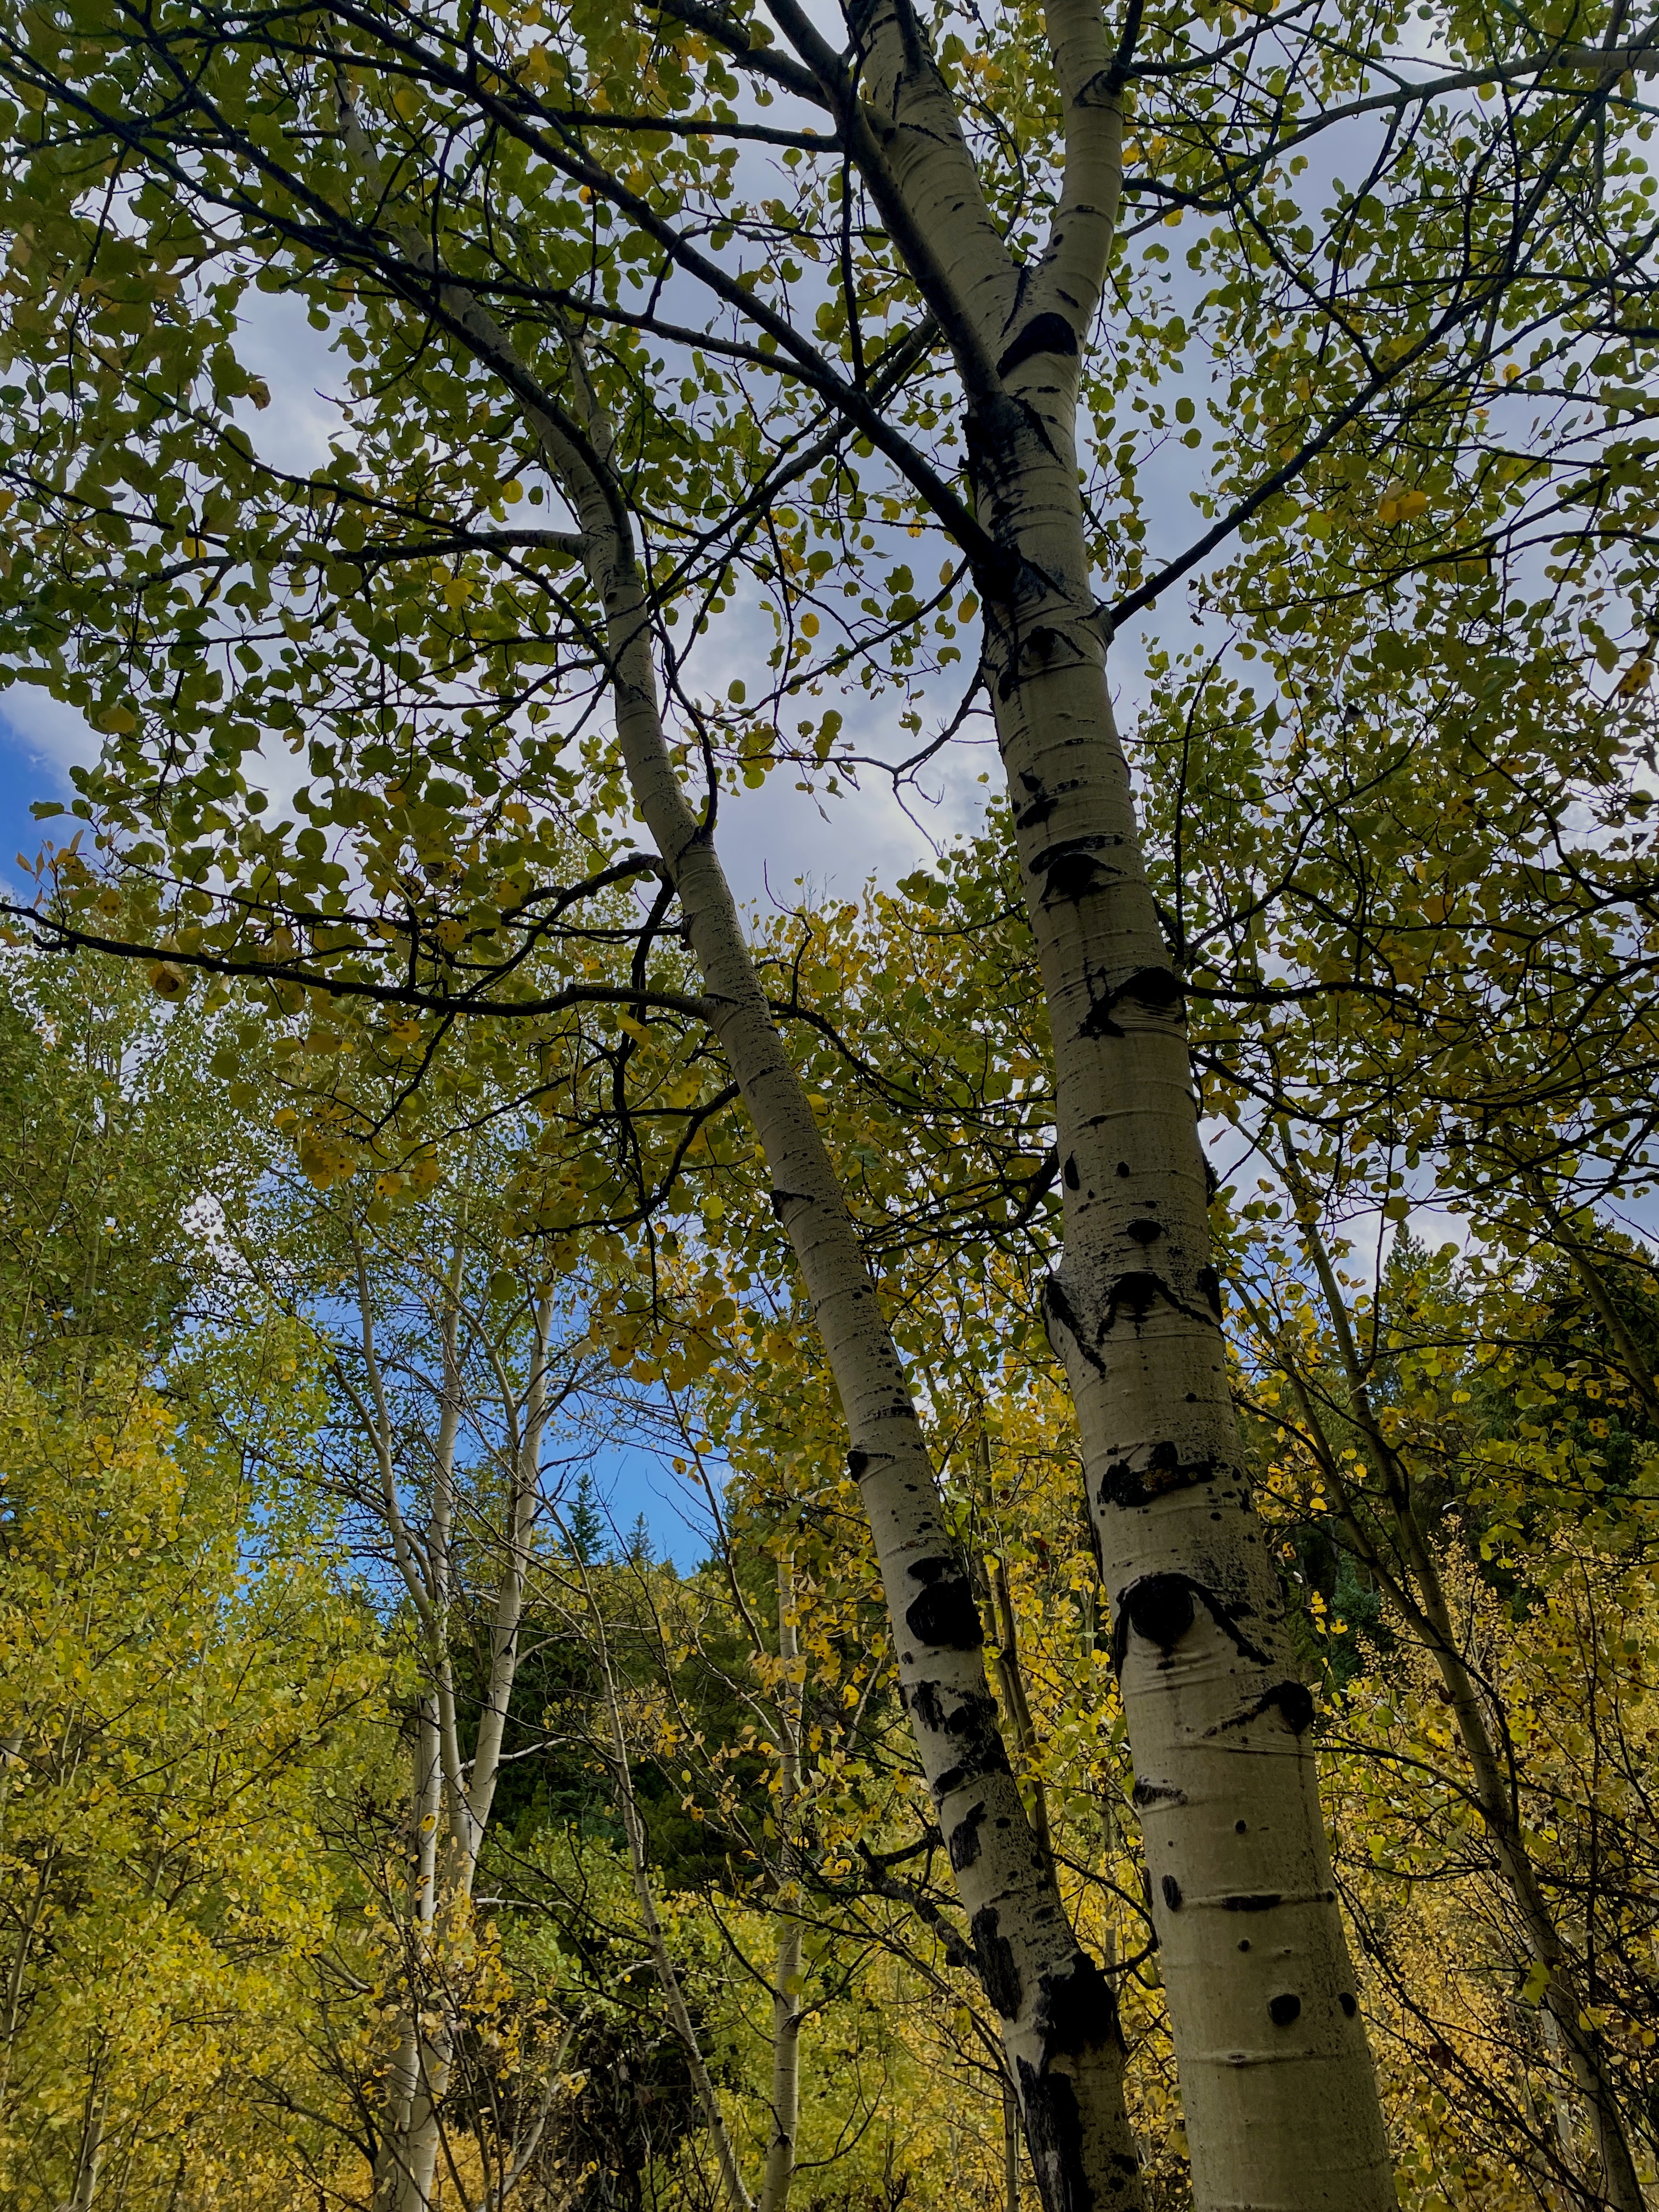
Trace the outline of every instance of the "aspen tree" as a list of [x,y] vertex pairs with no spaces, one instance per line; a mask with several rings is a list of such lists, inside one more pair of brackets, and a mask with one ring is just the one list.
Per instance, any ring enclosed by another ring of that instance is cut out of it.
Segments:
[[[964,1565],[949,1536],[923,1431],[834,1166],[767,1004],[714,841],[689,805],[664,740],[649,616],[621,488],[611,466],[613,432],[573,344],[577,415],[567,416],[550,397],[530,414],[547,460],[581,525],[581,555],[605,620],[612,699],[631,790],[678,896],[687,941],[700,969],[708,1013],[756,1127],[772,1183],[773,1208],[787,1231],[848,1421],[851,1457],[880,1562],[897,1652],[901,1689],[951,1856],[988,1995],[1000,2018],[1044,2203],[1054,2209],[1139,2203],[1138,2167],[1122,2099],[1123,2045],[1110,1986],[1070,1929],[1050,1859],[1031,1830],[1012,1774],[985,1669],[982,1631]],[[519,391],[532,381],[495,322],[453,290],[446,304],[477,352]]]
[[[473,1892],[501,1771],[538,1521],[544,1510],[542,1476],[550,1422],[584,1380],[580,1360],[557,1359],[555,1288],[546,1278],[532,1285],[522,1373],[514,1373],[510,1342],[492,1342],[476,1294],[478,1234],[464,1196],[447,1263],[434,1283],[416,1263],[414,1294],[435,1325],[437,1420],[425,1437],[417,1414],[413,1433],[430,1467],[410,1466],[408,1408],[399,1404],[381,1342],[376,1291],[386,1294],[355,1224],[351,1235],[356,1296],[355,1358],[335,1362],[335,1382],[353,1410],[373,1458],[379,1511],[393,1565],[418,1626],[421,1682],[416,1703],[410,1825],[415,1841],[408,1910],[405,2008],[386,2081],[373,2192],[377,2212],[422,2212],[432,2201],[447,2125],[447,2104],[464,2022],[453,1988],[472,1938]],[[456,1670],[457,1550],[461,1544],[484,1555],[486,1649],[477,1711],[469,1717]],[[477,1367],[495,1401],[494,1456],[501,1484],[499,1509],[482,1514],[463,1502],[457,1449],[487,1414],[468,1371]]]
[[[1500,78],[1546,120],[1485,149],[1513,169],[1487,203],[1454,171],[1420,198],[1454,209],[1437,290],[1424,313],[1395,318],[1391,297],[1414,251],[1376,193],[1352,211],[1381,272],[1320,327],[1343,357],[1317,365],[1332,389],[1223,513],[1151,578],[1136,563],[1114,605],[1097,604],[1080,488],[1083,371],[1103,301],[1123,189],[1126,102],[1165,81],[1182,140],[1174,208],[1238,204],[1237,175],[1276,177],[1290,112],[1274,27],[1210,51],[1132,5],[1116,28],[1080,0],[1046,14],[1040,67],[1053,77],[1062,143],[1045,221],[1028,235],[1024,180],[994,204],[964,109],[908,0],[851,8],[843,53],[792,0],[759,22],[672,0],[646,21],[600,10],[571,27],[574,61],[503,50],[524,27],[430,19],[342,0],[324,32],[230,21],[209,8],[164,26],[146,21],[110,57],[120,97],[64,76],[57,37],[33,31],[7,51],[30,112],[58,103],[65,160],[111,136],[162,199],[245,233],[255,257],[289,260],[327,321],[325,288],[377,288],[365,358],[410,311],[489,380],[491,404],[532,441],[578,527],[520,532],[482,521],[506,486],[386,498],[337,462],[308,556],[369,639],[349,714],[381,714],[379,685],[418,657],[374,599],[383,565],[457,550],[502,561],[529,549],[581,563],[569,627],[602,665],[628,792],[653,842],[704,995],[653,994],[642,973],[614,1002],[708,1018],[766,1157],[842,1400],[884,1574],[902,1676],[988,1986],[1022,2082],[1027,2128],[1052,2203],[1086,2168],[1097,2202],[1129,2190],[1120,2121],[1118,2037],[1104,1981],[1078,1950],[1028,1830],[987,1686],[969,1585],[938,1515],[924,1439],[810,1100],[795,1078],[714,849],[713,796],[690,804],[665,729],[653,653],[659,580],[639,542],[659,491],[676,507],[672,456],[648,482],[588,383],[588,328],[644,333],[788,380],[804,407],[704,532],[702,507],[678,510],[676,528],[718,541],[707,577],[817,462],[856,440],[956,546],[985,606],[983,653],[1053,1043],[1066,1249],[1045,1315],[1072,1383],[1133,1749],[1200,2205],[1380,2206],[1393,2200],[1357,1994],[1330,1885],[1315,1790],[1310,1699],[1278,1623],[1279,1601],[1225,1387],[1221,1304],[1207,1222],[1182,982],[1146,882],[1128,767],[1112,720],[1106,637],[1271,503],[1419,369],[1454,394],[1504,337],[1504,301],[1523,265],[1530,279],[1556,274],[1551,191],[1577,160],[1593,171],[1612,89],[1649,49],[1567,46],[1552,33],[1478,66],[1413,77],[1382,104],[1413,120]],[[487,973],[452,989],[455,950],[504,926],[495,888],[479,881],[468,915],[441,911],[387,864],[386,913],[337,925],[356,949],[335,972],[333,919],[347,896],[313,826],[246,871],[253,913],[281,904],[308,937],[187,923],[157,971],[167,986],[193,964],[395,996],[447,1020],[495,1012]],[[739,142],[777,144],[855,179],[893,304],[917,313],[872,363],[856,325],[862,309],[849,237],[841,295],[819,303],[844,319],[844,372],[777,303],[789,210],[764,232],[777,267],[736,269],[718,257],[737,230],[720,212]],[[173,763],[212,720],[216,677],[161,700],[122,689],[143,651],[83,580],[70,610],[85,658],[53,680],[110,735],[108,759],[85,780],[112,832],[163,824],[192,888],[212,866],[187,841],[222,820],[217,758],[181,801]],[[225,517],[235,493],[268,496],[247,440],[227,434],[183,545],[227,597],[268,605],[276,547]],[[1370,112],[1370,29],[1316,22],[1298,55],[1322,106],[1309,130]],[[968,468],[907,436],[888,403],[936,355],[949,358]],[[624,301],[613,268],[573,287],[558,254],[586,250],[576,210],[594,209],[593,234],[620,217],[654,272],[649,305]],[[431,155],[412,131],[417,222],[402,157],[353,146],[350,84],[368,80],[398,127],[435,105]],[[204,323],[151,315],[170,373],[256,397]],[[532,161],[559,179],[552,264],[522,242],[544,234],[536,211],[489,200],[500,145],[520,175]],[[59,865],[64,906],[48,920],[62,937],[138,949],[143,903],[95,937],[78,855]],[[1251,340],[1271,349],[1287,301],[1310,292],[1302,246],[1267,292],[1240,279]],[[780,131],[731,107],[729,82],[806,104],[814,127]],[[1238,88],[1261,143],[1233,147],[1201,117],[1245,54]],[[485,726],[513,686],[512,626],[479,630],[498,657],[470,711]],[[410,973],[347,973],[368,933],[403,932]],[[665,196],[644,167],[665,137],[696,181]],[[210,593],[157,615],[188,659]],[[665,80],[714,86],[715,113],[659,107]],[[59,586],[29,650],[64,669]],[[1274,263],[1253,204],[1239,216],[1240,264]],[[434,803],[452,848],[477,843],[461,795]],[[672,320],[672,287],[702,288],[706,328]],[[319,771],[356,786],[344,738],[318,746]],[[257,746],[246,716],[213,735],[227,758]],[[362,750],[376,808],[407,799]],[[423,822],[421,867],[444,880],[441,837]],[[586,819],[623,804],[609,764]],[[476,168],[450,159],[452,122],[481,149]],[[303,110],[322,151],[310,166],[289,124]],[[54,319],[27,293],[27,344]],[[470,575],[445,585],[448,612],[475,589]],[[908,585],[892,586],[895,620],[913,620]],[[348,821],[368,811],[363,790],[342,793]]]
[[1516,1795],[1486,1711],[1491,1692],[1472,1670],[1455,1630],[1438,1561],[1423,1522],[1408,1468],[1377,1418],[1364,1362],[1334,1261],[1319,1227],[1316,1195],[1293,1139],[1281,1131],[1282,1164],[1297,1206],[1300,1236],[1334,1341],[1348,1414],[1363,1441],[1365,1461],[1385,1504],[1394,1542],[1385,1550],[1368,1534],[1305,1381],[1293,1366],[1289,1370],[1307,1432],[1339,1505],[1352,1544],[1432,1660],[1440,1675],[1471,1771],[1474,1800],[1489,1835],[1529,1952],[1541,1975],[1547,2036],[1563,2051],[1570,2074],[1586,2100],[1607,2203],[1617,2212],[1643,2212],[1644,2198],[1601,2033],[1589,2018],[1574,1963],[1545,1895],[1520,1817]]

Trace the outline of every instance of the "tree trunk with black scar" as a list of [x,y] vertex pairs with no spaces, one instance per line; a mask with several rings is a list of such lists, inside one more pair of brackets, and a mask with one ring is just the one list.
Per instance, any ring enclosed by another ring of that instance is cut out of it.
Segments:
[[945,1529],[935,1475],[897,1354],[805,1091],[784,1053],[750,962],[734,904],[711,844],[686,805],[661,739],[641,603],[630,572],[605,563],[619,716],[636,795],[678,890],[688,939],[702,968],[714,1023],[757,1131],[775,1184],[774,1206],[790,1237],[854,1438],[848,1466],[861,1491],[880,1562],[905,1704],[971,1932],[980,1972],[1017,2076],[1034,2169],[1048,2212],[1105,2212],[1140,2203],[1138,2167],[1122,2100],[1123,2047],[1112,1990],[1070,1929],[1050,1858],[1033,1832],[1012,1774],[985,1670],[981,1627],[965,1566]]
[[1066,117],[1064,184],[1040,255],[1017,265],[987,204],[956,106],[909,0],[869,0],[848,10],[860,73],[857,94],[795,0],[769,0],[774,16],[819,82],[876,206],[953,353],[963,385],[980,584],[987,610],[986,662],[1053,1037],[1066,1231],[1064,1261],[1048,1288],[1047,1320],[1072,1384],[1130,1736],[1199,2207],[1391,2212],[1395,2202],[1376,2089],[1331,1878],[1316,1788],[1310,1694],[1294,1673],[1264,1529],[1254,1514],[1228,1381],[1182,992],[1146,878],[1127,763],[1113,723],[1087,554],[1075,445],[1081,352],[1102,298],[1121,184],[1121,61],[1091,0],[1047,0],[1044,29]]
[[[982,1631],[965,1562],[945,1529],[939,1487],[907,1379],[810,1100],[775,1025],[714,841],[685,799],[663,732],[647,599],[622,494],[608,465],[612,434],[573,349],[579,422],[548,401],[526,410],[551,471],[580,520],[587,576],[605,613],[617,736],[633,796],[678,895],[686,941],[702,975],[708,1013],[756,1129],[773,1182],[772,1207],[789,1237],[849,1426],[849,1469],[860,1489],[881,1568],[903,1699],[970,1929],[981,1984],[998,2014],[1046,2212],[1136,2212],[1142,2202],[1138,2161],[1123,2099],[1124,2047],[1113,1990],[1070,1928],[1051,1856],[1033,1832],[1011,1768],[985,1667]],[[531,380],[503,331],[465,295],[445,291],[445,301],[479,355],[519,392]]]
[[[1022,414],[981,428],[974,444],[981,513],[1019,553],[1018,585],[991,614],[991,656],[997,717],[1054,1036],[1066,1235],[1064,1261],[1046,1290],[1047,1322],[1072,1385],[1130,1737],[1199,2205],[1383,2210],[1395,2201],[1376,2086],[1334,1889],[1317,1795],[1310,1693],[1294,1672],[1266,1534],[1253,1510],[1225,1367],[1219,1292],[1208,1243],[1206,1180],[1181,996],[1141,862],[1127,765],[1112,723],[1086,568],[1074,465],[1045,410],[1043,437]],[[1015,390],[1042,381],[1046,364],[1035,355],[1009,374]]]

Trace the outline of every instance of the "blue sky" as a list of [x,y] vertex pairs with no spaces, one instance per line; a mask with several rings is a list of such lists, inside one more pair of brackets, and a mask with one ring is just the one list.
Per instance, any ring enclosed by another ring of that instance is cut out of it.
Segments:
[[[31,864],[48,829],[32,817],[29,808],[33,800],[66,800],[71,794],[64,760],[19,728],[11,711],[17,691],[0,694],[0,866],[9,893],[15,893],[19,873],[16,856],[21,852]],[[59,824],[59,835],[69,835]]]

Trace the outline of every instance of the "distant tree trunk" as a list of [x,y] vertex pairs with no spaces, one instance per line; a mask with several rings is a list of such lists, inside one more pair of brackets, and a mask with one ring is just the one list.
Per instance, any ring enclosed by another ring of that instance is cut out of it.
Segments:
[[[790,1238],[851,1431],[850,1467],[860,1487],[880,1563],[904,1700],[971,1927],[977,1958],[1018,2079],[1034,2170],[1048,2212],[1124,2212],[1140,2203],[1138,2164],[1122,2100],[1123,2045],[1113,1991],[1070,1929],[1052,1863],[1032,1832],[1010,1765],[984,1668],[983,1636],[964,1563],[945,1528],[934,1473],[902,1367],[805,1090],[782,1047],[711,837],[687,802],[664,738],[651,647],[650,615],[620,489],[609,470],[610,435],[573,348],[585,420],[561,422],[551,402],[526,410],[549,464],[580,520],[589,578],[605,612],[617,732],[634,797],[678,895],[686,939],[702,973],[709,1017],[752,1119],[773,1180],[773,1206]],[[446,307],[515,391],[529,381],[501,331],[464,293],[445,291]]]
[[[985,1565],[993,1640],[991,1658],[1007,1727],[1012,1729],[1018,1764],[1018,1771],[1030,1796],[1030,1813],[1035,1834],[1045,1852],[1052,1849],[1046,1789],[1037,1761],[1037,1736],[1019,1655],[1018,1629],[1004,1559],[997,1553],[987,1554]],[[980,1441],[981,1478],[988,1505],[992,1488],[989,1440],[981,1431]]]
[[[442,1845],[436,1858],[437,1896],[431,1923],[438,1952],[439,1987],[432,1995],[438,2023],[420,2039],[418,2072],[395,2212],[428,2212],[459,2024],[442,1978],[455,1969],[451,1952],[471,1924],[473,1888],[495,1795],[516,1672],[534,1519],[538,1500],[543,1442],[551,1401],[548,1368],[554,1297],[550,1279],[541,1293],[535,1316],[520,1433],[510,1455],[490,1633],[489,1671],[476,1729],[469,1778],[463,1782],[458,1736],[446,1761],[455,1777],[447,1793]],[[453,1434],[447,1455],[440,1451],[444,1488],[453,1481]],[[458,1285],[446,1307],[446,1320],[458,1301]]]
[[795,2172],[799,2108],[799,2043],[802,2027],[801,1978],[803,1943],[798,1894],[799,1861],[793,1830],[799,1784],[801,1686],[797,1676],[799,1650],[792,1561],[787,1550],[780,1554],[777,1567],[778,1640],[781,1675],[778,1697],[780,1776],[776,1802],[780,1898],[773,1975],[773,2014],[770,2130],[757,2212],[785,2212]]
[[108,2098],[101,2057],[94,2060],[88,2082],[71,2191],[63,2212],[93,2212],[102,2161]]
[[488,1670],[470,1762],[465,1759],[449,1639],[455,1528],[455,1457],[462,1411],[461,1291],[469,1241],[463,1215],[439,1298],[440,1407],[425,1540],[417,1544],[406,1525],[399,1494],[398,1434],[380,1365],[367,1264],[357,1249],[358,1328],[368,1392],[365,1396],[337,1364],[335,1374],[352,1402],[375,1455],[383,1513],[397,1568],[416,1615],[427,1678],[417,1706],[410,1804],[414,1836],[405,1929],[406,2008],[383,2089],[380,2140],[371,2187],[373,2212],[429,2212],[459,2028],[454,1977],[467,1946],[473,1888],[499,1775],[518,1656],[546,1427],[555,1406],[549,1366],[555,1298],[550,1279],[539,1291],[532,1329],[527,1376],[520,1397],[497,1362],[504,1433],[505,1498],[501,1523],[489,1533],[497,1550]]

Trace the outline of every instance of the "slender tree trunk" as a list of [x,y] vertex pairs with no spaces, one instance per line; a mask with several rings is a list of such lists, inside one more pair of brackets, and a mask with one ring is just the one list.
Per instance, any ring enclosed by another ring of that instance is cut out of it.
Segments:
[[[1052,1848],[1046,1790],[1037,1761],[1037,1737],[1020,1660],[1017,1626],[1005,1562],[998,1553],[988,1553],[985,1561],[993,1638],[992,1659],[1006,1724],[1012,1729],[1019,1774],[1030,1796],[1030,1814],[1035,1833],[1045,1852]],[[981,1481],[988,1506],[993,1488],[989,1440],[981,1431],[979,1445]]]
[[[437,1830],[441,1814],[441,1786],[434,1698],[428,1692],[420,1700],[413,1758],[410,1816],[413,1831],[409,1888],[405,1901],[407,1971],[413,1988],[424,1966],[436,1896]],[[395,2203],[407,2162],[409,2133],[419,2071],[419,2004],[410,2004],[402,2022],[383,2092],[380,2153],[376,2161],[372,2203],[377,2212]]]
[[1341,1363],[1349,1407],[1395,1528],[1407,1572],[1402,1577],[1368,1540],[1300,1373],[1291,1370],[1300,1404],[1320,1444],[1326,1476],[1352,1537],[1436,1663],[1472,1771],[1474,1795],[1533,1956],[1549,1972],[1543,1993],[1547,2036],[1553,2032],[1589,2108],[1607,2203],[1617,2212],[1644,2212],[1644,2202],[1622,2115],[1598,2034],[1586,2025],[1570,1954],[1554,1921],[1526,1843],[1512,1783],[1489,1726],[1486,1705],[1462,1654],[1435,1554],[1416,1510],[1408,1471],[1386,1436],[1370,1403],[1366,1377],[1333,1264],[1312,1216],[1311,1203],[1295,1152],[1286,1145],[1285,1163],[1301,1219],[1301,1237],[1319,1283]]
[[1542,2039],[1550,2064],[1548,2090],[1558,2150],[1565,2172],[1577,2180],[1582,2172],[1572,2109],[1565,2091],[1563,2076],[1571,2075],[1571,2055],[1565,2049],[1559,2024],[1547,2007],[1540,2008],[1540,2021]]
[[104,2148],[108,2092],[100,2060],[94,2063],[87,2094],[75,2173],[70,2197],[66,2199],[63,2212],[92,2212],[96,2197]]
[[757,2212],[785,2212],[795,2171],[799,2105],[799,2045],[803,2018],[800,1989],[803,1946],[798,1893],[799,1863],[793,1831],[799,1777],[800,1684],[797,1677],[799,1650],[792,1561],[787,1551],[780,1555],[777,1569],[778,1637],[781,1674],[778,1700],[780,1770],[775,1817],[778,1833],[780,1908],[774,1965],[770,2130]]
[[1019,2123],[1018,2102],[1012,2087],[1005,2079],[1001,2094],[1003,2124],[1004,2169],[1004,2199],[1006,2212],[1020,2212]]
[[1376,2088],[1330,1871],[1317,1794],[1310,1692],[1296,1675],[1265,1533],[1254,1513],[1228,1382],[1182,992],[1146,877],[1127,764],[1110,710],[1079,495],[1076,428],[1081,356],[1101,301],[1121,187],[1122,77],[1097,0],[1047,0],[1044,29],[1065,116],[1064,181],[1041,252],[1018,267],[987,204],[958,112],[910,0],[861,0],[848,10],[860,75],[855,86],[798,0],[769,0],[771,13],[820,86],[866,186],[952,353],[965,391],[965,435],[977,538],[952,522],[971,549],[988,614],[985,661],[1054,1042],[1066,1254],[1046,1297],[1048,1326],[1072,1385],[1136,1773],[1199,2208],[1273,2205],[1278,2212],[1391,2212],[1395,2202]]
[[408,2002],[383,2090],[380,2136],[373,2175],[372,2212],[399,2212],[408,2203],[422,2203],[431,2176],[418,2126],[423,2114],[429,2135],[431,2108],[423,2091],[434,2060],[422,2028],[427,1978],[432,1971],[447,1778],[458,1791],[460,1771],[447,1647],[453,1508],[453,1459],[459,1424],[459,1297],[467,1244],[464,1223],[453,1243],[439,1328],[441,1390],[428,1541],[417,1550],[404,1525],[398,1498],[394,1426],[380,1369],[367,1266],[357,1250],[360,1338],[370,1390],[367,1403],[346,1383],[376,1454],[382,1499],[398,1567],[415,1610],[428,1678],[418,1707],[410,1809],[416,1835],[404,1934]]
[[[610,466],[611,436],[572,342],[579,420],[542,392],[498,323],[436,268],[425,233],[400,226],[392,233],[400,254],[428,273],[446,318],[514,395],[580,525],[585,566],[604,616],[617,735],[631,794],[678,896],[685,938],[702,976],[709,1017],[753,1123],[773,1181],[773,1206],[790,1239],[852,1434],[849,1462],[872,1527],[896,1650],[901,1690],[970,1926],[983,1984],[1000,2021],[1046,2212],[1128,2212],[1141,2203],[1138,2163],[1122,2100],[1123,2045],[1113,1990],[1070,1929],[1052,1860],[1033,1833],[1010,1767],[985,1671],[982,1632],[965,1566],[948,1534],[921,1426],[835,1169],[771,1016],[710,831],[689,805],[664,738],[649,616],[622,490]],[[353,160],[378,189],[382,173],[342,76],[337,86],[343,134]]]
[[[850,1460],[874,1537],[895,1640],[903,1699],[971,1926],[978,1963],[1018,2077],[1035,2172],[1050,2212],[1105,2212],[1140,2203],[1139,2171],[1122,2099],[1123,2045],[1112,1990],[1070,1929],[1052,1862],[1034,1836],[1011,1770],[985,1671],[982,1632],[964,1564],[945,1527],[938,1486],[914,1402],[833,1164],[770,1014],[711,835],[688,804],[664,740],[645,595],[619,491],[608,467],[610,438],[575,359],[586,421],[566,427],[538,407],[527,410],[551,469],[580,520],[589,576],[605,614],[617,732],[631,792],[678,895],[686,939],[702,972],[709,1016],[753,1122],[772,1178],[774,1209],[789,1237],[851,1431]],[[527,380],[502,333],[464,294],[445,291],[446,305],[480,352],[520,390]]]
[[[516,1670],[533,1523],[538,1504],[543,1443],[550,1406],[548,1365],[554,1298],[550,1280],[537,1304],[520,1428],[510,1452],[506,1514],[490,1632],[489,1668],[476,1731],[470,1782],[453,1795],[437,1876],[441,1890],[433,1920],[441,1977],[456,1971],[455,1952],[471,1922],[472,1891],[497,1783]],[[459,2028],[453,2004],[441,1988],[434,2006],[438,2023],[420,2040],[418,2075],[396,2212],[426,2212],[430,2204]],[[452,1479],[453,1434],[447,1454],[441,1449],[441,1485],[447,1492]],[[458,1285],[447,1301],[446,1321],[455,1304]]]

